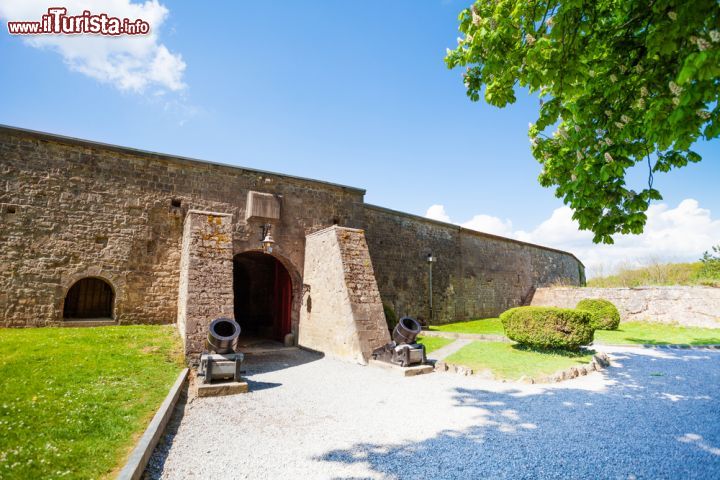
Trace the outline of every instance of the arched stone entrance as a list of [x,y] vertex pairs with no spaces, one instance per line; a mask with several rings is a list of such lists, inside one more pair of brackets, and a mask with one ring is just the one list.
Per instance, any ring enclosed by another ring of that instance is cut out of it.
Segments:
[[256,251],[251,251],[235,255],[233,261],[234,316],[242,328],[241,337],[251,337],[283,341],[286,334],[291,333],[292,289],[292,282],[290,274],[283,264],[274,256]]

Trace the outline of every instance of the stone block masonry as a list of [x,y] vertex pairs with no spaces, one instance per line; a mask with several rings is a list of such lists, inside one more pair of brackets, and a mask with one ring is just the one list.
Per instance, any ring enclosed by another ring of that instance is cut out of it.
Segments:
[[368,361],[373,350],[390,341],[382,304],[363,231],[334,226],[309,235],[306,240],[304,280],[307,291],[302,304],[299,337],[299,345],[322,352],[329,356],[364,364]]
[[[421,319],[426,323],[439,324],[471,319],[495,317],[507,309],[529,302],[535,288],[557,283],[576,285],[584,283],[584,267],[573,255],[565,252],[466,229],[461,227],[371,205],[365,205],[365,229],[379,289],[384,303],[392,307],[399,317],[407,315]],[[437,260],[433,265],[433,313],[429,307],[429,267],[427,261],[427,253],[432,253]]]
[[[300,305],[305,235],[333,224],[356,225],[364,190],[289,176],[235,167],[0,126],[0,326],[43,326],[64,324],[62,304],[71,285],[85,277],[99,277],[112,286],[114,293],[113,320],[119,324],[158,323],[169,324],[177,321],[180,261],[184,220],[189,210],[220,212],[232,215],[231,235],[233,254],[258,249],[262,224],[270,221],[275,242],[274,254],[281,259],[293,278],[292,327],[296,334]],[[279,218],[247,218],[247,198],[254,191],[271,195],[280,207]]]
[[214,319],[220,317],[233,318],[234,299],[233,294],[233,257],[232,234],[232,215],[213,212],[189,211],[185,220],[180,265],[177,325],[183,341],[186,355],[193,358],[203,351],[209,323]]
[[537,290],[532,301],[532,305],[553,306],[564,308],[574,308],[580,300],[588,298],[601,298],[609,300],[617,306],[620,312],[622,321],[642,321],[711,328],[720,328],[720,288],[680,286],[669,286],[667,287],[605,288],[542,288]]
[[[529,299],[535,288],[562,282],[572,285],[583,284],[582,264],[571,254],[364,204],[364,190],[325,182],[0,126],[0,327],[67,325],[63,306],[73,284],[88,277],[99,278],[112,288],[112,311],[104,321],[117,324],[178,322],[187,335],[188,352],[196,351],[202,340],[201,324],[227,310],[234,301],[227,268],[228,260],[260,247],[261,226],[269,222],[275,243],[272,254],[290,274],[291,290],[281,303],[290,305],[290,338],[298,338],[301,312],[311,305],[301,305],[309,284],[302,274],[326,267],[308,265],[305,256],[313,233],[335,226],[364,230],[364,235],[349,234],[348,240],[337,244],[335,262],[350,271],[340,299],[328,299],[328,305],[349,305],[362,342],[375,343],[379,297],[400,315],[410,315],[439,323],[494,316]],[[433,315],[429,315],[427,254],[437,256],[433,278]],[[201,241],[202,233],[223,239],[217,252]],[[259,318],[277,317],[277,312],[258,312]],[[220,224],[203,224],[209,218],[220,218]],[[327,308],[312,297],[312,308]],[[358,347],[353,351],[367,355],[367,347]],[[202,229],[211,226],[218,229],[212,233]]]

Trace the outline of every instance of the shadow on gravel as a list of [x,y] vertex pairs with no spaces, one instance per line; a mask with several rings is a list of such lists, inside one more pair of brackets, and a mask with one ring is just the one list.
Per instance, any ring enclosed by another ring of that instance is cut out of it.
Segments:
[[163,471],[165,463],[174,439],[177,433],[185,413],[188,396],[188,386],[186,385],[181,394],[176,405],[163,435],[160,439],[149,461],[145,471],[142,476],[142,480],[158,479]]
[[[680,342],[681,344],[685,344],[694,346],[713,345],[720,345],[720,337],[712,337],[708,338],[693,338],[688,342]],[[658,341],[653,339],[637,337],[630,337],[632,338],[627,338],[627,340],[636,344],[655,345],[668,345],[674,342]]]
[[[253,392],[280,387],[282,383],[266,382],[251,380],[253,375],[295,367],[319,360],[323,358],[324,354],[297,348],[299,349],[285,350],[248,355],[244,359],[242,377],[248,382],[249,392]],[[172,416],[164,433],[154,451],[142,478],[146,480],[161,478],[165,463],[183,418],[188,401],[188,392],[186,387],[178,401]]]
[[[472,388],[454,388],[453,393],[454,408],[469,408],[478,413],[475,425],[462,430],[446,430],[422,441],[399,444],[361,443],[347,449],[329,451],[315,460],[363,465],[369,475],[404,478],[720,478],[720,352],[639,350],[635,352],[612,353],[616,365],[603,372],[607,386],[599,390],[580,389],[571,383],[559,387],[527,386],[498,386],[497,391]],[[442,411],[418,411],[418,422],[432,415],[443,415]]]
[[247,355],[245,357],[243,364],[244,375],[250,376],[261,373],[266,373],[295,367],[319,360],[323,358],[324,354],[297,348],[296,349]]
[[283,385],[281,383],[265,382],[256,381],[248,379],[246,379],[248,385],[249,391],[259,391],[278,387]]

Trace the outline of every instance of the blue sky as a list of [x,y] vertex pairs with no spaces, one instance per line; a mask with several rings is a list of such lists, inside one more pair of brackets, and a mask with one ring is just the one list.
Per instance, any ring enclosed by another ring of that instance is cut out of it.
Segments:
[[[0,123],[134,147],[303,176],[367,188],[367,202],[422,215],[434,204],[439,217],[463,224],[479,214],[497,219],[500,233],[565,248],[593,249],[583,234],[576,235],[579,247],[538,230],[563,204],[552,192],[537,185],[539,166],[530,154],[526,125],[536,119],[538,99],[522,96],[516,104],[502,110],[466,99],[459,71],[448,71],[443,62],[445,48],[456,46],[458,12],[470,1],[371,1],[357,2],[335,1],[233,2],[166,2],[144,5],[144,12],[154,12],[160,20],[146,52],[151,59],[160,46],[170,52],[166,63],[176,76],[150,72],[140,88],[128,88],[121,76],[107,75],[92,66],[99,46],[66,45],[61,43],[33,44],[3,32],[0,36]],[[705,161],[668,174],[656,175],[655,185],[664,194],[665,211],[675,212],[684,199],[694,199],[697,205],[688,212],[705,218],[704,236],[676,255],[678,259],[692,256],[711,246],[708,239],[720,231],[720,197],[718,193],[720,141],[697,146]],[[60,3],[35,0],[0,0],[1,20],[35,20],[35,12]],[[93,12],[103,12],[108,2],[71,0],[62,5],[91,4]],[[130,11],[141,3],[122,0]],[[495,228],[482,217],[478,227]],[[673,257],[672,248],[660,256]],[[677,222],[672,228],[688,229]],[[642,182],[643,173],[632,180]]]

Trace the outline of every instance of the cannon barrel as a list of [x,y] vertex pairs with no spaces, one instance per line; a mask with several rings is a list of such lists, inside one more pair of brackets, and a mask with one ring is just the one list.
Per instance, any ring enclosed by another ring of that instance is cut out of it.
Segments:
[[207,342],[208,349],[214,351],[219,354],[233,353],[237,345],[239,335],[241,330],[240,326],[235,320],[228,318],[217,318],[211,322],[208,329]]
[[421,331],[421,326],[416,320],[410,317],[402,317],[399,321],[392,333],[392,339],[398,344],[410,344],[414,343],[417,336]]

